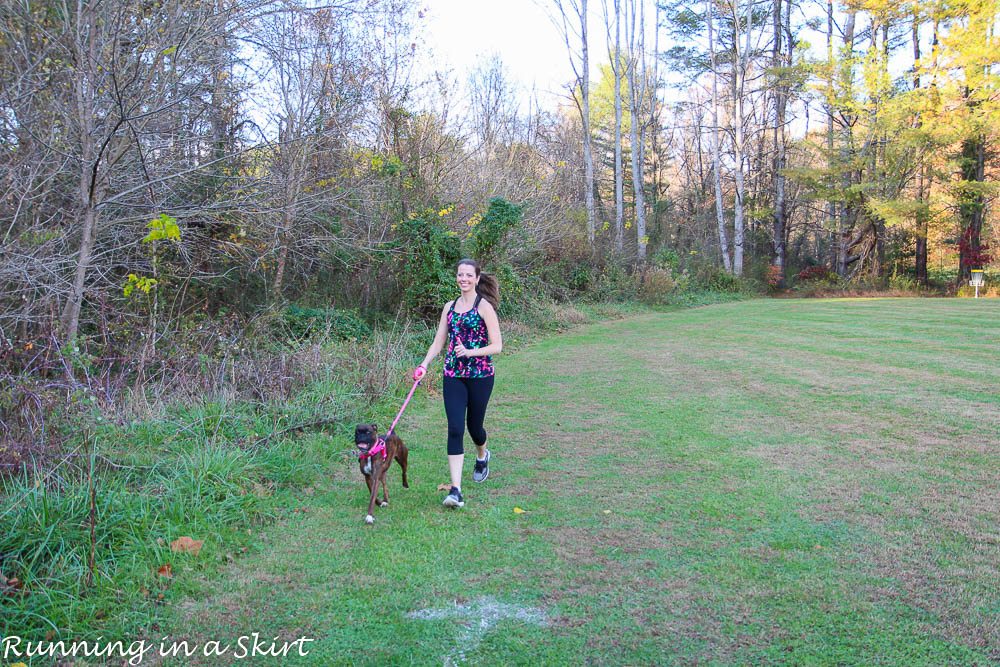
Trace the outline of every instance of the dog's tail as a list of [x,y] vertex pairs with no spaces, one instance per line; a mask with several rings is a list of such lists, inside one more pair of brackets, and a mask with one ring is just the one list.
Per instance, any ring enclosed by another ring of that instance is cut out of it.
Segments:
[[400,448],[395,458],[402,471],[402,484],[404,488],[409,488],[407,477],[407,470],[408,450],[404,448]]

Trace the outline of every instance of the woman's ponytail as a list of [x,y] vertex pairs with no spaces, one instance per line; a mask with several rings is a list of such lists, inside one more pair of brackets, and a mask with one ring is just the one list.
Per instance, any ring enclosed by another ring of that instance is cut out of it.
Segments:
[[479,283],[476,288],[477,293],[489,302],[493,306],[495,310],[499,311],[499,285],[495,276],[481,271]]

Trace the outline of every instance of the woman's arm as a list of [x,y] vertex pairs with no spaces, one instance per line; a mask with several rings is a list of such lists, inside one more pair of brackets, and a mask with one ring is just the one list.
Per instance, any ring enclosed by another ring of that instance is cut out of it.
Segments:
[[426,369],[431,362],[442,350],[447,339],[447,316],[450,305],[450,301],[444,308],[442,312],[434,339],[430,346],[424,359],[420,365]]
[[486,356],[501,353],[503,345],[501,333],[497,314],[492,305],[484,299],[480,302],[479,311],[486,325],[489,340],[489,344],[480,348],[472,349],[467,348],[465,356]]

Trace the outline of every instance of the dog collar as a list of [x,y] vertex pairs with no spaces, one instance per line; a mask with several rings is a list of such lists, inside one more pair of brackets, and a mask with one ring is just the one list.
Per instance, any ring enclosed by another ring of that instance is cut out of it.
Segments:
[[381,453],[384,461],[387,457],[387,453],[385,440],[380,437],[376,439],[375,443],[368,451],[359,451],[359,461],[368,458],[370,458],[379,453]]

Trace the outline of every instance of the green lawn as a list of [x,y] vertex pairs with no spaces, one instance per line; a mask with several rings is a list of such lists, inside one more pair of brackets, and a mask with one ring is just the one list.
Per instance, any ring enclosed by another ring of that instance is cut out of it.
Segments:
[[[1000,660],[1000,307],[996,300],[775,300],[744,302],[633,318],[575,330],[498,360],[498,379],[487,423],[494,457],[491,478],[483,485],[465,484],[466,508],[452,512],[441,507],[437,484],[446,481],[443,408],[434,386],[422,388],[398,429],[411,448],[410,490],[400,488],[398,468],[391,472],[391,507],[378,511],[375,527],[363,525],[367,496],[348,442],[330,442],[329,480],[258,538],[257,546],[219,575],[196,576],[176,565],[167,618],[149,637],[233,642],[241,635],[314,639],[308,656],[281,664],[900,664],[992,664]],[[277,664],[272,657],[239,664]]]

